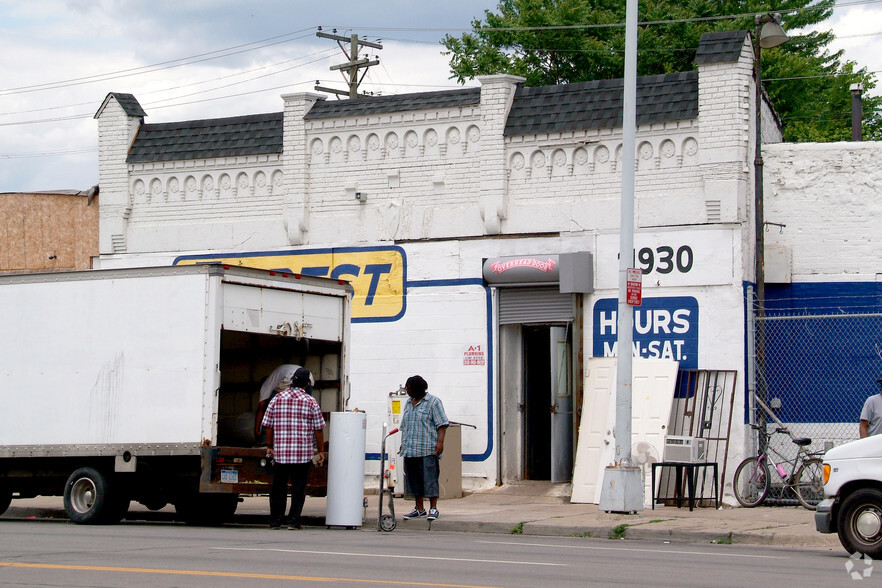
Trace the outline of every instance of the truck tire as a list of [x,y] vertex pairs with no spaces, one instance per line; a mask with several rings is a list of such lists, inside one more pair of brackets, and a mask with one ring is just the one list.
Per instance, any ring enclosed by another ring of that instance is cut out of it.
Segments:
[[198,493],[181,498],[174,503],[177,518],[190,525],[207,526],[218,526],[232,521],[239,501],[239,494],[218,494]]
[[12,497],[12,491],[2,483],[0,483],[0,515],[4,514],[10,505]]
[[882,491],[872,488],[866,488],[855,491],[844,500],[840,509],[838,524],[838,536],[844,548],[850,553],[856,552],[867,555],[874,559],[882,558]]
[[64,508],[70,520],[78,524],[99,524],[116,523],[120,521],[128,509],[129,501],[116,493],[112,485],[105,474],[91,467],[83,467],[74,471],[67,480],[64,491]]

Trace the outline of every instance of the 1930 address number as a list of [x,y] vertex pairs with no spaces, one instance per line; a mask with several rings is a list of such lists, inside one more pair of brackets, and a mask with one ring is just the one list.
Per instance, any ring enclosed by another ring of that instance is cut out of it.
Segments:
[[687,273],[693,268],[694,256],[691,247],[686,244],[675,249],[669,246],[660,246],[654,249],[647,247],[640,248],[636,256],[643,274],[646,275],[656,271],[661,274],[669,274],[676,270],[681,273]]

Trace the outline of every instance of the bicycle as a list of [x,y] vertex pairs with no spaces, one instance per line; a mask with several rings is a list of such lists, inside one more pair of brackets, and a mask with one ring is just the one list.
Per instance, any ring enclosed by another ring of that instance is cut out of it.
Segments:
[[[788,429],[779,426],[771,435],[763,426],[749,425],[758,431],[760,438],[760,455],[744,459],[736,469],[733,482],[733,487],[736,499],[743,507],[756,507],[765,500],[771,487],[771,472],[772,470],[782,479],[784,489],[792,490],[800,504],[807,509],[816,510],[818,503],[824,499],[823,461],[820,457],[824,452],[809,452],[806,448],[813,441],[809,438],[796,438],[791,436]],[[772,447],[769,442],[773,434],[787,434],[798,449],[792,461],[786,458]],[[783,464],[790,464],[790,472],[789,476]],[[781,461],[776,463],[775,456]]]

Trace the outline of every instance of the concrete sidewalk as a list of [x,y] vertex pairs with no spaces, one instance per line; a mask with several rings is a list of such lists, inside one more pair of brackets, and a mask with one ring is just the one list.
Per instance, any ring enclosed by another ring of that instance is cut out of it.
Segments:
[[[697,508],[690,513],[688,507],[658,506],[631,515],[602,512],[593,504],[570,504],[569,485],[555,485],[539,482],[522,482],[470,494],[462,498],[439,501],[440,518],[431,524],[432,530],[606,538],[645,539],[695,543],[729,543],[799,547],[829,548],[846,554],[835,535],[822,535],[815,530],[813,512],[797,506],[780,506],[751,508]],[[1,519],[66,519],[61,497],[39,497],[31,499],[15,499]],[[235,523],[260,526],[268,524],[268,498],[264,496],[248,496],[238,506]],[[133,503],[126,521],[174,521],[174,511],[171,506],[153,512]],[[406,521],[400,516],[413,508],[412,502],[397,497],[395,504],[398,529],[426,530],[430,526],[425,519]],[[325,499],[308,497],[304,510],[305,524],[324,527]],[[362,529],[375,530],[378,511],[378,495],[369,495]]]

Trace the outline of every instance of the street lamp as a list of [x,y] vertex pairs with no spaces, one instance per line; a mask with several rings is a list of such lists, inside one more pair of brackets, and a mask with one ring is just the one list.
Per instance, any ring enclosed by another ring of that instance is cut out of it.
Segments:
[[[755,219],[755,266],[757,318],[762,319],[765,314],[764,240],[763,182],[762,137],[762,93],[761,52],[763,48],[768,49],[776,47],[790,40],[780,25],[781,17],[779,13],[755,16],[755,80],[756,84],[755,117],[756,132],[755,141],[755,184],[754,197]],[[765,402],[765,330],[763,321],[758,319],[756,333],[756,395]]]

